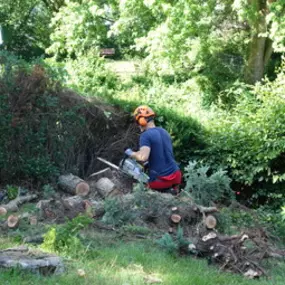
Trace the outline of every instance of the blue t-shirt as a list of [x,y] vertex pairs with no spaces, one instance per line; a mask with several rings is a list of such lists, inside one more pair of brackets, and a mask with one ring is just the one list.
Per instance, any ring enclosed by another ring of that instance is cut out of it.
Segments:
[[140,139],[140,147],[146,146],[151,148],[149,159],[149,170],[150,182],[156,180],[160,176],[167,176],[173,173],[179,169],[179,168],[174,158],[171,138],[167,131],[160,127],[155,127],[147,130],[141,134]]

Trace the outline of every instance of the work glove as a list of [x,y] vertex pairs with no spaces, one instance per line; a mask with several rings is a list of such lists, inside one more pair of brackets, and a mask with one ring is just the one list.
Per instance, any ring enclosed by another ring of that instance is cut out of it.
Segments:
[[129,148],[125,150],[125,154],[128,156],[131,156],[133,152],[130,148]]

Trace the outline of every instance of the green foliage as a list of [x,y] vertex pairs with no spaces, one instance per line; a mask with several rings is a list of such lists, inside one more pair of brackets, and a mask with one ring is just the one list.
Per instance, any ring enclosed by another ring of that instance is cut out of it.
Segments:
[[9,199],[9,200],[13,200],[13,199],[17,198],[19,192],[19,188],[17,186],[7,185],[6,186],[6,192]]
[[107,69],[106,70],[104,59],[97,56],[95,51],[91,49],[85,55],[79,56],[74,60],[68,60],[66,64],[67,76],[67,80],[66,84],[76,90],[85,95],[94,96],[95,93],[97,97],[98,96],[107,97],[111,95],[120,85],[118,77],[113,73]]
[[80,240],[78,236],[80,231],[88,226],[93,220],[89,217],[80,215],[62,225],[59,225],[55,227],[51,227],[49,231],[45,235],[43,244],[40,246],[45,250],[62,253],[66,253],[73,254],[79,257],[84,247]]
[[105,208],[105,213],[102,219],[104,223],[110,224],[118,226],[125,224],[133,220],[134,216],[134,212],[131,209],[130,205],[127,207],[124,206],[122,202],[115,198],[105,199],[104,210]]
[[174,237],[169,234],[168,233],[163,235],[157,242],[158,245],[166,250],[170,253],[176,253],[178,250],[181,254],[182,253],[188,252],[188,247],[190,243],[191,242],[187,241],[183,235],[183,230],[180,226],[177,231],[177,233],[175,237]]
[[280,209],[282,209],[281,216],[282,214],[282,219],[285,223],[285,206],[284,206]]
[[49,184],[44,184],[46,185],[43,185],[42,189],[44,198],[46,199],[51,197],[52,196],[56,193],[54,188],[53,186]]
[[111,10],[104,2],[95,0],[89,1],[84,0],[80,2],[76,1],[68,1],[55,15],[52,21],[52,27],[53,31],[51,34],[51,39],[52,43],[47,52],[54,55],[58,59],[70,56],[73,58],[81,55],[91,49],[94,51],[94,47],[105,47],[108,43],[107,35],[108,27],[108,20]]
[[[257,84],[253,90],[248,87],[246,92],[243,92],[236,106],[230,111],[220,112],[211,122],[209,126],[211,135],[207,137],[208,147],[203,153],[207,162],[213,166],[227,168],[232,178],[244,184],[253,185],[258,189],[258,185],[279,183],[280,187],[273,190],[281,193],[282,184],[285,178],[285,166],[284,162],[285,140],[283,128],[285,123],[283,115],[285,111],[284,96],[284,83],[285,75],[284,63],[276,78],[272,83],[265,79],[264,84]],[[260,192],[261,195],[267,196],[268,192],[272,192],[273,188],[264,187],[266,192]]]
[[164,234],[164,236],[160,239],[157,241],[158,245],[159,245],[163,248],[167,250],[167,251],[171,253],[175,253],[178,249],[178,245],[174,242],[173,238],[167,233],[168,234]]
[[190,192],[195,202],[207,206],[212,202],[225,202],[234,199],[234,192],[231,190],[230,185],[231,179],[226,175],[227,171],[219,170],[210,174],[210,167],[206,166],[201,166],[199,167],[196,161],[192,162],[190,161],[188,165],[185,169],[185,173],[184,174],[186,182],[185,191]]
[[246,211],[242,209],[240,210],[229,208],[224,208],[217,214],[218,222],[218,230],[224,233],[229,234],[236,234],[244,230],[251,228],[259,228],[261,227],[266,230],[269,235],[271,239],[276,240],[283,242],[285,241],[285,224],[282,218],[282,211],[278,210],[279,211],[272,210],[267,207],[261,207],[255,210],[250,210]]
[[136,53],[133,46],[137,38],[144,36],[154,27],[156,26],[164,20],[165,20],[165,15],[168,9],[171,7],[169,1],[155,1],[133,0],[128,0],[124,1],[119,1],[118,12],[118,18],[115,22],[111,27],[110,35],[114,36],[116,42],[119,46],[122,53],[127,54],[135,53],[139,56],[142,56],[142,53]]
[[0,26],[2,31],[3,43],[0,47],[9,51],[13,51],[27,59],[31,59],[32,57],[39,56],[44,54],[44,49],[50,45],[49,36],[51,30],[49,26],[50,20],[52,16],[52,11],[44,3],[50,1],[26,0],[8,0],[6,1],[1,1],[0,6]]

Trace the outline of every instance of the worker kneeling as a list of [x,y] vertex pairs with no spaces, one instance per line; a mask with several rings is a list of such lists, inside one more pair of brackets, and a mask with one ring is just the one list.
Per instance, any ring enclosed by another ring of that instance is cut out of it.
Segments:
[[182,174],[174,158],[171,138],[168,132],[161,127],[156,127],[154,120],[155,114],[152,109],[147,106],[139,106],[134,112],[134,118],[139,127],[141,132],[140,139],[140,146],[139,151],[135,152],[130,149],[125,150],[125,154],[141,162],[148,162],[149,180],[148,186],[152,189],[167,193],[178,194],[179,188],[179,184],[181,184]]

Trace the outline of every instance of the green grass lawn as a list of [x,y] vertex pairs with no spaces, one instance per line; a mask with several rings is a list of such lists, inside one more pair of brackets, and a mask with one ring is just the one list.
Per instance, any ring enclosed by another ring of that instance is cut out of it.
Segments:
[[[89,245],[89,250],[87,254],[82,253],[79,258],[72,258],[67,255],[64,258],[66,266],[66,272],[59,276],[45,277],[17,270],[0,270],[0,284],[26,285],[39,284],[46,284],[59,285],[64,284],[73,285],[85,284],[112,285],[132,285],[146,284],[150,277],[154,277],[162,280],[162,284],[176,285],[191,284],[195,285],[218,284],[232,285],[237,284],[241,285],[252,284],[266,285],[270,284],[279,285],[284,284],[285,276],[285,264],[275,261],[271,266],[270,274],[269,278],[258,280],[247,280],[241,276],[228,273],[220,272],[217,267],[209,266],[206,260],[198,259],[191,257],[179,257],[171,255],[163,251],[155,245],[152,241],[130,240],[123,240],[115,235],[94,235],[94,238]],[[0,238],[1,248],[6,248],[16,244],[9,240]],[[77,273],[77,269],[83,269],[86,273],[85,277],[80,277]]]

